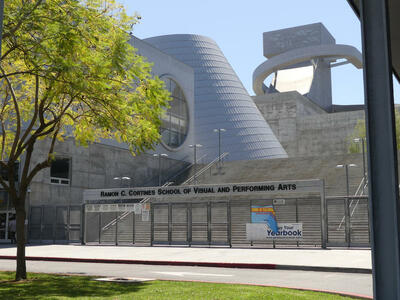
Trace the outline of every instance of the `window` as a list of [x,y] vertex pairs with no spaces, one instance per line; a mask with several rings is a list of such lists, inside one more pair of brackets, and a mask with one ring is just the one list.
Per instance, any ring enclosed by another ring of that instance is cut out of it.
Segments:
[[163,78],[167,88],[171,94],[172,99],[169,103],[170,107],[165,113],[162,117],[161,133],[162,137],[162,141],[164,145],[172,149],[177,148],[182,145],[187,135],[188,129],[188,114],[187,103],[184,95],[182,90],[175,81],[169,78]]
[[70,183],[70,158],[65,158],[57,157],[52,161],[50,169],[50,179],[52,184],[58,184],[69,185]]

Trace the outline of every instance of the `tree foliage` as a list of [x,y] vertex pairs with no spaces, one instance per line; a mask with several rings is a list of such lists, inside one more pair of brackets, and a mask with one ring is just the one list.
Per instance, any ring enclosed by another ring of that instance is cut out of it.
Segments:
[[[359,138],[366,138],[366,133],[365,120],[363,119],[359,119],[361,120],[358,120],[356,125],[351,136],[349,138],[349,152],[352,153],[360,153],[362,152],[362,148],[360,143],[358,143],[354,142],[354,139]],[[397,149],[400,150],[400,113],[396,108],[395,111],[395,121],[396,137]],[[365,149],[364,148],[365,152],[367,147],[366,142],[364,145]]]
[[[7,0],[5,4],[1,62],[0,63],[0,124],[1,128],[0,145],[0,166],[8,171],[8,178],[14,178],[14,163],[23,157],[20,184],[18,190],[12,179],[8,182],[0,178],[0,183],[9,193],[17,213],[17,235],[22,236],[21,218],[18,214],[25,216],[25,199],[28,186],[37,172],[49,166],[53,157],[55,142],[72,136],[80,146],[102,139],[114,139],[128,144],[134,155],[152,147],[159,138],[160,115],[168,104],[169,96],[161,80],[151,75],[151,64],[141,57],[129,43],[132,27],[138,20],[137,16],[131,17],[127,15],[122,7],[112,0]],[[44,160],[34,165],[30,165],[35,142],[48,138],[49,148]]]

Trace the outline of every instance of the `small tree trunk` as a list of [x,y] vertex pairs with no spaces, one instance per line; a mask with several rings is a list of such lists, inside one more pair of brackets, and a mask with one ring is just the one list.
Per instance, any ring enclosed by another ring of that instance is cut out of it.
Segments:
[[17,262],[16,275],[15,280],[18,281],[22,280],[27,279],[26,269],[25,246],[25,219],[26,215],[25,210],[24,208],[20,209],[16,209],[16,228],[17,250]]

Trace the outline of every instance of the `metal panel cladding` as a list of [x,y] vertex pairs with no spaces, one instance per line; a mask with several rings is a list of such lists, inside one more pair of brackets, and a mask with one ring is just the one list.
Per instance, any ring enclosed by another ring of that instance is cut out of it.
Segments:
[[230,152],[226,160],[245,160],[279,158],[286,158],[287,154],[273,133],[270,127],[261,114],[217,44],[212,39],[203,36],[186,34],[160,36],[146,39],[144,40],[149,43],[193,68],[195,73],[194,93],[195,97],[195,142],[204,146],[200,149],[200,155],[207,154],[206,160],[210,161],[217,157],[219,151],[218,134],[213,130],[222,128],[227,131],[221,133],[221,152]]

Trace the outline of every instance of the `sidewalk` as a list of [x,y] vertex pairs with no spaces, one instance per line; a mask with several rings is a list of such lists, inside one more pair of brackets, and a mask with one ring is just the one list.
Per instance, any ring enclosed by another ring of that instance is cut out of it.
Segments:
[[[175,265],[245,268],[270,269],[302,270],[360,273],[371,273],[371,255],[370,250],[366,249],[290,249],[213,248],[163,247],[103,246],[61,245],[27,245],[26,254],[28,260],[62,261],[79,262],[117,263],[134,264]],[[0,245],[0,259],[14,258],[16,254],[16,248],[9,245]]]

